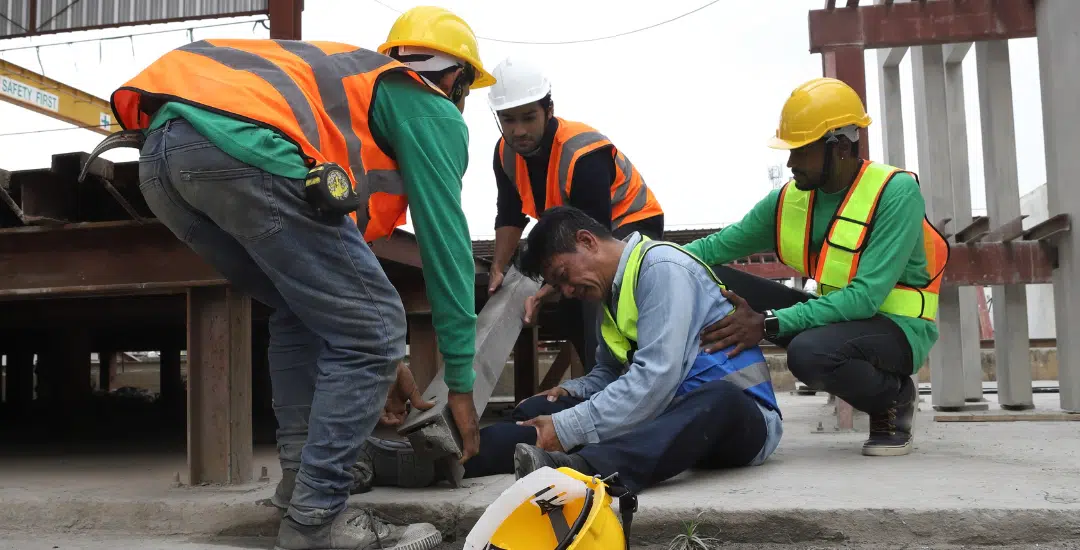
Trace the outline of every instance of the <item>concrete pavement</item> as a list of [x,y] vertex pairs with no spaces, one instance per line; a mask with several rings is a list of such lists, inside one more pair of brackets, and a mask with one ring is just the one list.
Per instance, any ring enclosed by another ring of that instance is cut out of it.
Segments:
[[[642,544],[666,543],[682,524],[701,513],[708,532],[726,541],[753,544],[810,544],[986,545],[1056,543],[1080,537],[1080,424],[1072,422],[935,423],[926,402],[917,422],[916,452],[903,458],[869,458],[858,453],[865,434],[829,432],[834,421],[823,395],[810,397],[781,395],[786,431],[777,453],[762,467],[719,472],[691,472],[642,494],[632,530]],[[182,470],[183,456],[142,456],[120,455],[50,459],[32,457],[0,459],[0,530],[34,533],[116,532],[148,536],[273,536],[279,513],[265,504],[279,476],[271,449],[261,449],[255,467],[268,466],[270,480],[239,487],[172,487],[173,473]],[[352,498],[355,505],[370,505],[394,518],[435,522],[449,540],[463,537],[488,504],[513,482],[509,475],[468,481],[462,490],[438,487],[421,490],[378,489]],[[1057,394],[1038,394],[1035,401],[1041,408],[1056,409]],[[826,433],[814,433],[819,421]]]

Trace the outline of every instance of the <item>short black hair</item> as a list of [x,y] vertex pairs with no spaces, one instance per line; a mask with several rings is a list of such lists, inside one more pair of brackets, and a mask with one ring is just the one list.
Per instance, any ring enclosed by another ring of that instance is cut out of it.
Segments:
[[575,252],[577,243],[576,236],[578,231],[587,230],[600,239],[608,239],[613,238],[610,230],[579,209],[569,206],[556,206],[545,211],[540,217],[537,224],[528,235],[520,260],[520,269],[523,274],[535,280],[541,280],[544,267],[554,255]]

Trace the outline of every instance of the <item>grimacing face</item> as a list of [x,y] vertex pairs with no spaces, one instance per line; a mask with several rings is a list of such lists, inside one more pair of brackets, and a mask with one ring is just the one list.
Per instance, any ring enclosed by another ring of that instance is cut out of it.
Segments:
[[497,116],[502,128],[503,137],[513,150],[520,154],[530,153],[538,147],[543,137],[548,117],[545,111],[537,101],[528,104],[509,109],[498,111]]
[[602,272],[602,264],[598,242],[593,234],[583,230],[578,233],[577,245],[575,252],[554,254],[545,266],[543,275],[546,283],[551,284],[565,297],[594,302],[603,301],[609,291],[609,282]]

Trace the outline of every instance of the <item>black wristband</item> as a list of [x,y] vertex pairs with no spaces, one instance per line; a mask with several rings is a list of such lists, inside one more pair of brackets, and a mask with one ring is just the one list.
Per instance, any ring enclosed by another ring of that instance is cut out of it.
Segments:
[[764,313],[764,332],[766,338],[775,338],[779,333],[780,326],[779,325],[779,320],[776,316],[773,310],[766,310]]

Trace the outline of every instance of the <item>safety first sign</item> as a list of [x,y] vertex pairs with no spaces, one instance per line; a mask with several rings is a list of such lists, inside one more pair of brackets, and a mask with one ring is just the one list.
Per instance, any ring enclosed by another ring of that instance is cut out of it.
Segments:
[[41,108],[55,112],[59,112],[60,108],[60,100],[58,96],[33,87],[3,75],[0,79],[0,92],[4,95]]

